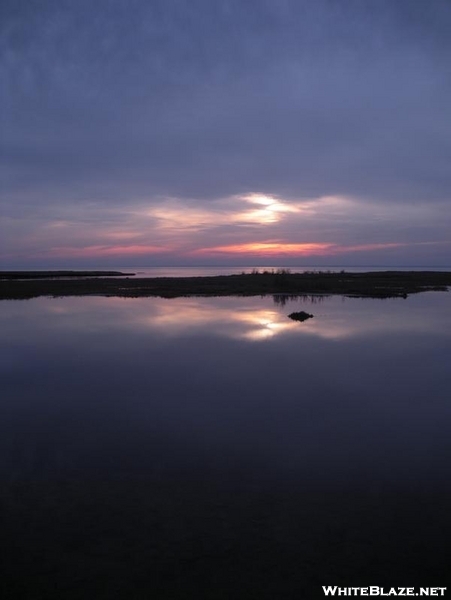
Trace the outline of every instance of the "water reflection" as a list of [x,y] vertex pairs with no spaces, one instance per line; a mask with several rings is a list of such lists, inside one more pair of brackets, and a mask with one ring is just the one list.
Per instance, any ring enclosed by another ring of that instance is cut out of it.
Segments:
[[[285,306],[268,298],[63,298],[1,303],[0,424],[0,499],[4,524],[6,598],[33,598],[222,598],[317,598],[320,584],[359,585],[441,585],[449,566],[445,559],[450,521],[449,356],[451,344],[450,296],[434,292],[392,301],[328,298],[314,304],[290,298]],[[303,308],[316,316],[303,323],[292,322],[286,315]]]
[[150,317],[142,316],[143,320],[138,322],[148,326],[151,330],[169,335],[182,335],[191,334],[196,331],[207,331],[211,334],[239,339],[255,340],[266,339],[289,330],[291,325],[284,314],[279,311],[268,308],[260,308],[256,305],[246,306],[234,306],[226,301],[216,303],[209,301],[191,301],[185,300],[181,302],[159,302],[154,313]]
[[[272,303],[270,297],[244,297],[190,298],[163,299],[159,298],[136,298],[132,299],[93,297],[75,298],[43,298],[20,302],[4,301],[0,315],[3,330],[17,336],[21,331],[26,335],[28,326],[46,331],[66,329],[72,331],[137,330],[160,336],[189,336],[197,333],[251,341],[263,341],[279,336],[315,336],[326,339],[337,340],[387,332],[413,332],[443,335],[451,328],[451,317],[448,293],[431,292],[412,296],[406,299],[369,299],[322,296],[299,297],[293,296],[274,296]],[[314,313],[314,318],[302,323],[295,323],[287,317],[289,313],[307,306],[308,312]]]

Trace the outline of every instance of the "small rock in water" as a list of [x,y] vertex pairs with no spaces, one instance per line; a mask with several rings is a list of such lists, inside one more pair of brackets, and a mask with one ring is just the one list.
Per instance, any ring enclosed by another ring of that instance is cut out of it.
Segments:
[[308,313],[304,311],[299,311],[301,312],[294,312],[288,315],[292,320],[301,321],[301,322],[313,317],[313,315]]

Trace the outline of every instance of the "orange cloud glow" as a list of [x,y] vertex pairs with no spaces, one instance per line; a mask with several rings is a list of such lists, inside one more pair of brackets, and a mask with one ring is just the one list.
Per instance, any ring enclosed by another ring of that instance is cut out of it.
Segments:
[[247,243],[214,247],[210,248],[205,248],[194,251],[192,254],[198,255],[203,254],[247,254],[268,255],[272,256],[277,255],[301,255],[305,256],[323,254],[327,254],[329,249],[334,245],[326,243],[294,243],[272,242],[263,242],[259,243]]
[[247,254],[267,256],[275,256],[279,255],[298,256],[337,255],[342,253],[359,251],[380,250],[404,246],[406,244],[398,243],[390,243],[368,244],[348,246],[342,246],[331,243],[295,243],[273,242],[248,243],[219,246],[208,248],[203,248],[192,252],[193,255],[236,254]]

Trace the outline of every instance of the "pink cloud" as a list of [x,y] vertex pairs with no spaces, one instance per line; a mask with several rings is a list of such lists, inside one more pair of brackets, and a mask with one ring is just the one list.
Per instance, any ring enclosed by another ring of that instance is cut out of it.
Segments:
[[332,256],[349,252],[379,250],[404,246],[407,245],[402,243],[380,243],[346,246],[329,243],[287,243],[279,241],[267,241],[263,242],[257,242],[226,245],[198,249],[191,252],[190,254],[195,256],[202,255],[235,255],[240,254],[258,256],[311,256],[328,255]]

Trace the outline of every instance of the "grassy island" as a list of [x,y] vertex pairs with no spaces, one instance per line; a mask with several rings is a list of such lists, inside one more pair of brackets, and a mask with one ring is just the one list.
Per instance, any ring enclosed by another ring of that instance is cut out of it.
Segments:
[[301,311],[297,312],[293,312],[287,316],[289,317],[289,318],[296,321],[302,322],[311,318],[313,318],[313,315],[308,313],[304,311]]
[[[161,277],[155,278],[113,277],[107,272],[70,272],[46,272],[45,276],[38,278],[37,273],[27,272],[27,276],[19,277],[17,272],[8,277],[7,272],[0,272],[0,299],[24,299],[42,296],[78,296],[93,295],[127,297],[148,297],[152,296],[167,297],[193,296],[270,295],[278,294],[298,296],[317,294],[335,294],[349,296],[382,298],[395,297],[405,297],[409,294],[432,290],[445,292],[451,284],[451,272],[415,271],[386,271],[359,273],[335,272],[316,272],[292,273],[284,270],[222,276],[200,277]],[[115,276],[124,274],[114,272]]]

